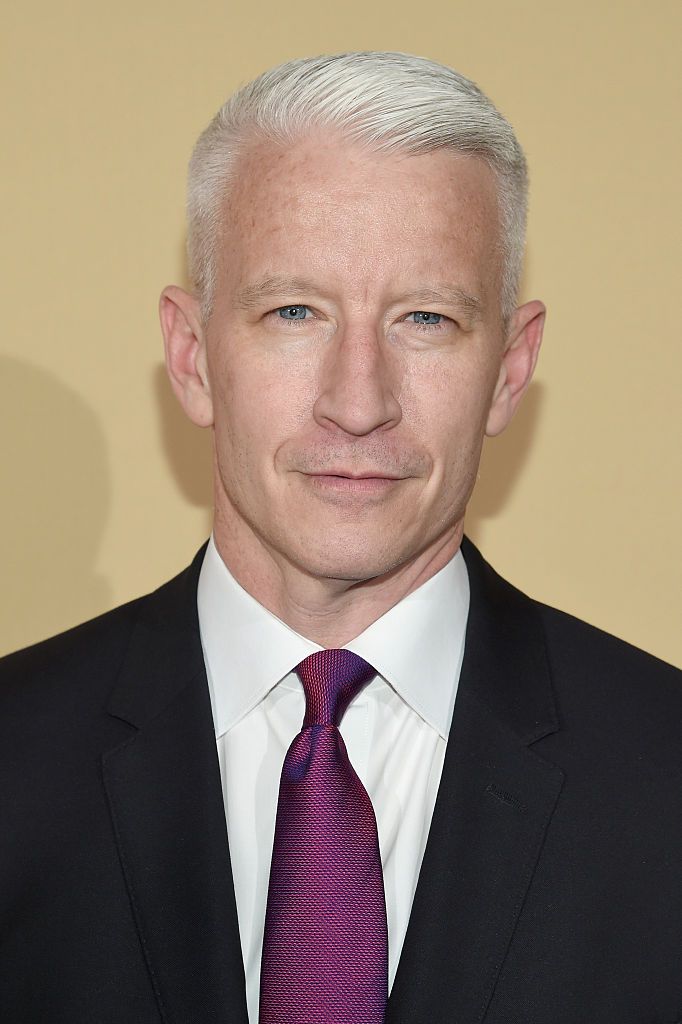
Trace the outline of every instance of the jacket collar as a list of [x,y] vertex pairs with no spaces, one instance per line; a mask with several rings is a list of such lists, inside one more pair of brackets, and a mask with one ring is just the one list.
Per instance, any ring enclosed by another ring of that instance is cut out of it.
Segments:
[[186,570],[138,602],[139,612],[126,655],[107,709],[110,714],[139,728],[159,714],[180,692],[187,684],[205,673],[199,628],[196,597],[198,580],[206,548],[204,544]]
[[466,633],[463,675],[467,689],[505,726],[513,731],[524,744],[530,744],[557,730],[559,724],[548,661],[543,627],[538,607],[535,602],[500,577],[483,558],[475,546],[465,537],[461,545],[469,576],[471,593],[471,610]]

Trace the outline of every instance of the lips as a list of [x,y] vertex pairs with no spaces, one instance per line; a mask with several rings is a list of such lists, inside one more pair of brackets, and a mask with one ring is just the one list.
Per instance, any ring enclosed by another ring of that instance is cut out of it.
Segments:
[[403,478],[401,477],[381,471],[373,470],[358,472],[353,472],[333,469],[310,472],[307,472],[306,475],[317,477],[334,477],[352,480],[366,480],[370,479],[391,480],[398,480]]
[[312,490],[332,500],[348,500],[355,501],[360,500],[364,503],[372,499],[381,499],[392,491],[398,482],[403,479],[399,477],[379,475],[375,471],[370,475],[351,475],[335,473],[315,474],[306,473],[305,478]]

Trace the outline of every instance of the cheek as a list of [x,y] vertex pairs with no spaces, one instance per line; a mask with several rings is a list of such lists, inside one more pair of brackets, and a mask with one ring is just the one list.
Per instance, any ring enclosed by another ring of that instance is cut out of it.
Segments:
[[309,418],[311,387],[304,374],[296,372],[292,364],[272,354],[250,353],[248,357],[244,350],[231,353],[229,358],[216,359],[211,367],[216,443],[219,460],[238,461],[242,469],[270,464],[279,447]]
[[490,368],[474,360],[454,359],[434,360],[417,373],[406,373],[401,401],[405,418],[412,426],[416,434],[432,445],[434,458],[449,463],[456,459],[458,451],[468,450],[484,430],[492,390]]

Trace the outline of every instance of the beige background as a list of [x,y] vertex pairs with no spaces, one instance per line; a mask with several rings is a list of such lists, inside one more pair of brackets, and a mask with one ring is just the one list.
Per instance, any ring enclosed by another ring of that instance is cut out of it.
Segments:
[[530,244],[523,294],[549,303],[548,328],[537,379],[508,434],[488,444],[468,530],[498,569],[528,591],[668,659],[682,662],[679,589],[680,543],[680,224],[679,42],[682,19],[678,2],[505,0],[348,1],[332,9],[312,2],[229,5],[222,2],[30,0],[4,12],[2,160],[9,183],[3,229],[0,431],[2,486],[0,652],[29,643],[151,588],[185,565],[210,528],[209,436],[183,423],[163,374],[155,303],[162,285],[183,279],[183,201],[185,168],[193,140],[228,93],[270,64],[309,53],[372,48],[403,49],[441,59],[479,81],[516,127],[532,169]]

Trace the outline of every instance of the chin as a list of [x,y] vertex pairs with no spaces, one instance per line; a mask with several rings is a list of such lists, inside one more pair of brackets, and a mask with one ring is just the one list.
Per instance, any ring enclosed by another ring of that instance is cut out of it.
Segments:
[[334,579],[350,582],[364,582],[385,575],[409,560],[411,554],[402,550],[391,552],[386,550],[385,546],[380,550],[378,545],[373,549],[365,547],[361,550],[354,551],[346,544],[315,551],[312,544],[299,554],[298,564],[304,571],[317,578]]

